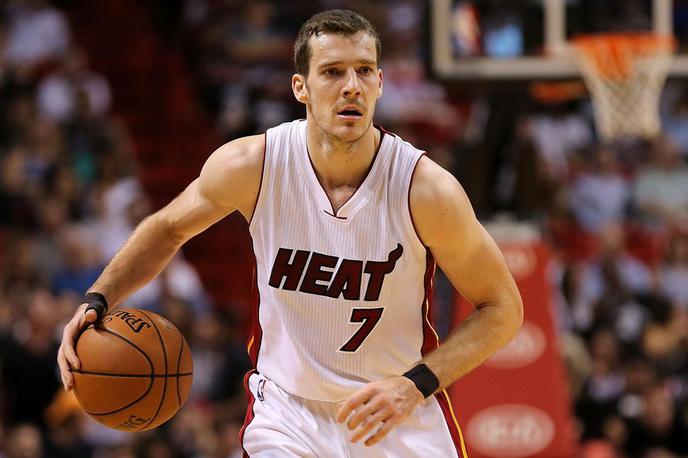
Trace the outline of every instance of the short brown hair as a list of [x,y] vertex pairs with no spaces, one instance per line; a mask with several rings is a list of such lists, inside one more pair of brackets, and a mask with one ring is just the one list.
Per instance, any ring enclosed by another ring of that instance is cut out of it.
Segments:
[[377,32],[370,22],[358,13],[348,10],[335,9],[319,13],[313,16],[303,24],[298,33],[294,47],[294,61],[296,72],[305,76],[308,76],[311,53],[309,42],[310,38],[318,35],[322,33],[331,33],[352,36],[361,31],[365,32],[375,39],[376,49],[376,58],[379,63],[381,52],[381,43]]

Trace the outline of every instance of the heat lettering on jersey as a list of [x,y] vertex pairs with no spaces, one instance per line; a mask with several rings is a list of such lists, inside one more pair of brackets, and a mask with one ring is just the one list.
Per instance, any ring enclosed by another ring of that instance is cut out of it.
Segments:
[[[343,259],[339,262],[340,258],[313,252],[283,248],[279,249],[272,267],[269,284],[274,288],[301,292],[335,298],[342,296],[347,300],[360,300],[362,279],[365,273],[369,276],[364,298],[365,301],[378,301],[385,277],[393,271],[397,262],[403,254],[403,248],[401,244],[397,244],[396,248],[389,253],[386,261],[367,261]],[[333,269],[339,264],[337,271],[323,269]]]

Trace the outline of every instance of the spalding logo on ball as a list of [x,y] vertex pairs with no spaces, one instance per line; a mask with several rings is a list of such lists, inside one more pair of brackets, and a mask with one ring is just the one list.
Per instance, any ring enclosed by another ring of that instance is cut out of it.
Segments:
[[169,420],[181,407],[188,397],[192,385],[193,365],[190,350],[182,334],[166,319],[152,312],[128,308],[119,308],[107,313],[96,326],[91,325],[80,336],[76,345],[76,352],[81,362],[81,369],[72,369],[74,377],[74,392],[82,408],[98,422],[113,429],[134,432],[152,429]]

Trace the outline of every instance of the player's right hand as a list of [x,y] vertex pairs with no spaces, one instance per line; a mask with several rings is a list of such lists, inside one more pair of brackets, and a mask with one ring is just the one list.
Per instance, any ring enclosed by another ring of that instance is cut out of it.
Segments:
[[88,304],[82,303],[78,308],[73,317],[65,327],[63,331],[62,341],[58,351],[57,359],[60,369],[62,382],[65,390],[68,391],[72,389],[74,380],[71,370],[73,368],[77,369],[81,366],[74,347],[77,338],[86,327],[97,320],[97,314],[95,310],[90,310],[84,314],[84,312]]

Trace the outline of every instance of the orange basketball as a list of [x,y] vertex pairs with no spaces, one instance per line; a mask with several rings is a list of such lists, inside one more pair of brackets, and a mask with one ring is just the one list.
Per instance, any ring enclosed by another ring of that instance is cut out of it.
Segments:
[[76,345],[76,351],[81,363],[80,369],[73,369],[75,394],[82,408],[97,421],[110,428],[132,432],[152,429],[169,420],[181,407],[187,399],[192,384],[193,364],[188,344],[177,328],[164,318],[152,312],[128,308],[118,308],[106,314],[97,326],[90,325],[80,336]]

